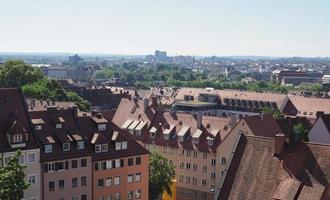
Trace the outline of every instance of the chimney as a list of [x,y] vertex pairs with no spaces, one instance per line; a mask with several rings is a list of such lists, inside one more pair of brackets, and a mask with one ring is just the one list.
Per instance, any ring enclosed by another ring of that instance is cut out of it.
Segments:
[[72,110],[74,118],[78,118],[78,109],[76,105],[73,105],[72,108]]
[[196,116],[197,124],[197,128],[201,129],[202,125],[202,113],[198,112]]
[[96,116],[96,118],[100,119],[104,117],[103,116],[101,113],[97,113]]
[[274,146],[274,156],[279,157],[283,152],[286,138],[285,134],[281,133],[279,133],[275,135]]
[[158,97],[154,96],[152,98],[152,105],[155,107],[158,105],[157,98]]
[[148,108],[149,104],[149,102],[147,98],[145,99],[144,100],[144,112],[146,112]]

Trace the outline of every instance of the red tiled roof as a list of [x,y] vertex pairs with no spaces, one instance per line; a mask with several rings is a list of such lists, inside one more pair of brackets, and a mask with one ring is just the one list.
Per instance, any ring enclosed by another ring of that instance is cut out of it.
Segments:
[[274,139],[254,136],[242,136],[240,140],[223,185],[220,194],[219,199],[235,199],[258,200],[273,199],[280,196],[284,199],[290,199],[293,197],[300,199],[321,199],[323,200],[330,199],[329,185],[330,177],[330,145],[321,145],[306,143],[298,143],[292,153],[287,152],[279,159],[274,157]]

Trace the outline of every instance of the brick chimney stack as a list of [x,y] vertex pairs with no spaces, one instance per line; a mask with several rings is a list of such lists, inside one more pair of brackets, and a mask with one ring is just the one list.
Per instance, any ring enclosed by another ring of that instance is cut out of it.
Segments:
[[274,156],[278,157],[281,156],[284,150],[285,142],[286,138],[285,134],[281,133],[279,133],[275,135],[274,148]]

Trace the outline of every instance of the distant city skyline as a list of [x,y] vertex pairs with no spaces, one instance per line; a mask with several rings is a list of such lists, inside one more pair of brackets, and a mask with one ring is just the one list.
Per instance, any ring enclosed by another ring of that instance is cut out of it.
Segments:
[[72,0],[68,1],[60,0],[55,1],[47,0],[0,0],[1,4],[0,11],[0,52],[31,52],[52,53],[56,52],[128,55],[142,55],[153,54],[156,49],[167,51],[169,55],[222,56],[270,56],[289,57],[293,56],[308,57],[330,57],[330,27],[328,23],[330,16],[330,2],[324,0],[308,1],[310,0],[271,1],[253,0],[249,1],[239,0],[234,1],[208,0],[203,1],[197,0],[184,1],[162,0],[157,1],[147,0],[134,1],[122,0],[118,1],[108,0],[82,1]]

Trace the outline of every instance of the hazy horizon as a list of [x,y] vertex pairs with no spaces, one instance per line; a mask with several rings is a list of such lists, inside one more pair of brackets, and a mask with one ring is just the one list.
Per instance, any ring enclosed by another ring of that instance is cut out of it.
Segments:
[[119,1],[107,0],[96,0],[92,1],[84,0],[58,1],[44,0],[1,0],[0,18],[6,20],[0,20],[0,52],[25,53],[72,53],[118,55],[143,55],[152,54],[157,49],[166,51],[171,55],[220,56],[254,56],[277,57],[330,57],[330,27],[327,22],[330,18],[330,3],[325,0],[307,1],[309,0],[271,1],[253,0],[249,1],[239,0],[234,1],[210,0],[201,1],[197,0],[183,1],[166,0],[153,1],[149,0],[133,1],[123,0]]

